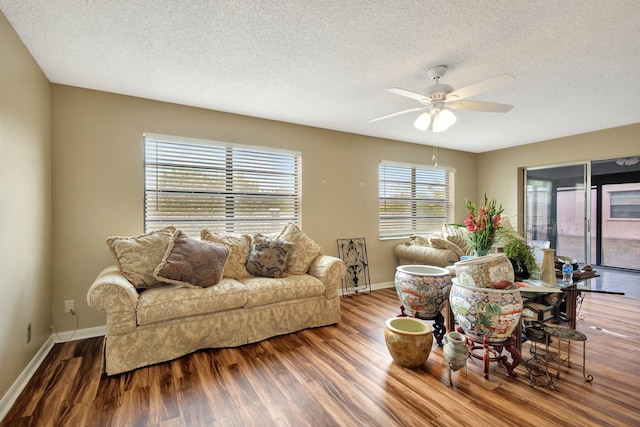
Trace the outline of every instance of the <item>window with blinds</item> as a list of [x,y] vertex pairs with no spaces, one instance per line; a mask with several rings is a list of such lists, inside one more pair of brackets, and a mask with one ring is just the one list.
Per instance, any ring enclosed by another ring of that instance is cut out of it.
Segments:
[[145,228],[146,232],[172,225],[193,237],[199,237],[201,228],[232,233],[271,232],[280,231],[287,222],[300,223],[300,170],[301,158],[300,153],[271,150],[260,147],[243,146],[209,141],[182,141],[144,135],[145,165]]
[[614,191],[610,192],[610,218],[621,219],[640,219],[640,190],[627,190],[625,191]]
[[412,234],[440,231],[443,223],[450,223],[453,219],[453,171],[437,168],[433,168],[382,162],[379,167],[379,238],[393,238],[406,237]]

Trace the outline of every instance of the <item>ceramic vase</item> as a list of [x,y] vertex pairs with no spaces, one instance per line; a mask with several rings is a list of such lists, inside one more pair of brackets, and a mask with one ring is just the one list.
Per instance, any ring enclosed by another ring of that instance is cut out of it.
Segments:
[[542,249],[542,267],[540,270],[540,280],[541,280],[548,285],[556,285],[556,267],[555,258],[553,254],[556,249]]
[[490,287],[491,282],[514,281],[514,271],[511,263],[504,253],[499,253],[457,262],[454,264],[457,279],[464,285],[486,288]]
[[456,371],[466,366],[467,361],[469,354],[469,350],[466,343],[466,337],[458,332],[450,332],[444,336],[444,344],[443,348],[444,360],[451,368],[451,370]]
[[449,272],[443,268],[423,265],[405,265],[397,267],[395,278],[395,285],[396,291],[404,309],[405,314],[425,319],[433,319],[441,312],[448,300],[450,290],[452,283]]
[[490,342],[500,342],[509,338],[519,323],[523,307],[523,301],[518,286],[514,285],[502,290],[489,288],[482,288],[464,285],[454,280],[451,290],[449,301],[457,323],[462,329],[465,335],[480,340],[486,336]]
[[399,317],[388,319],[385,324],[384,337],[389,352],[394,362],[402,367],[411,368],[415,368],[424,365],[430,354],[433,342],[433,337],[431,325],[419,319],[406,317]]

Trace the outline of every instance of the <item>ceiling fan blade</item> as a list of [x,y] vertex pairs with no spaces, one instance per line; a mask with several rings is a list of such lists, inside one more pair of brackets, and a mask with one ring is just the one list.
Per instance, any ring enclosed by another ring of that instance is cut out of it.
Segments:
[[502,74],[497,76],[477,82],[468,86],[461,88],[450,93],[446,97],[446,101],[455,101],[464,99],[491,90],[515,80],[514,77],[508,74]]
[[419,106],[421,107],[416,107],[409,109],[390,114],[383,116],[367,121],[367,123],[371,123],[385,119],[404,114],[411,112],[416,111],[422,110],[426,108],[428,108],[424,106]]
[[427,100],[430,99],[426,96],[418,93],[403,89],[399,88],[388,88],[387,90],[392,93],[419,101],[427,99]]
[[505,113],[511,110],[514,107],[511,105],[498,103],[478,101],[455,101],[447,104],[451,109],[466,110],[484,112]]

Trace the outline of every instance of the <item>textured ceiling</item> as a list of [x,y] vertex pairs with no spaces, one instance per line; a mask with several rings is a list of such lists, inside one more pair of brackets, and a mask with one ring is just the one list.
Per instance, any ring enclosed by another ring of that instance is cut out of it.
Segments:
[[[218,1],[120,0],[0,0],[0,7],[51,82],[330,129],[473,152],[486,151],[640,122],[640,0],[565,0],[534,2],[529,0],[409,1],[351,0],[240,0]],[[419,113],[412,113],[369,124],[370,119],[416,106],[417,102],[385,91],[388,86],[423,92],[430,83],[425,70],[441,63],[450,68],[441,81],[456,89],[502,73],[510,73],[516,81],[469,99],[514,104],[513,110],[504,114],[456,111],[458,122],[445,133],[420,132],[411,125]]]

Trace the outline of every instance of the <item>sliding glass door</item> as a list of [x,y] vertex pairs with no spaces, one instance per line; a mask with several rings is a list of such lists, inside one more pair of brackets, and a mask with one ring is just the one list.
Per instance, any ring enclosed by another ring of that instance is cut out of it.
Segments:
[[525,228],[527,241],[536,246],[547,246],[555,249],[556,255],[573,258],[581,263],[590,263],[590,242],[591,230],[589,226],[591,210],[585,207],[590,206],[591,194],[587,190],[589,188],[590,166],[589,162],[569,165],[526,169],[525,174],[526,191],[525,196]]

